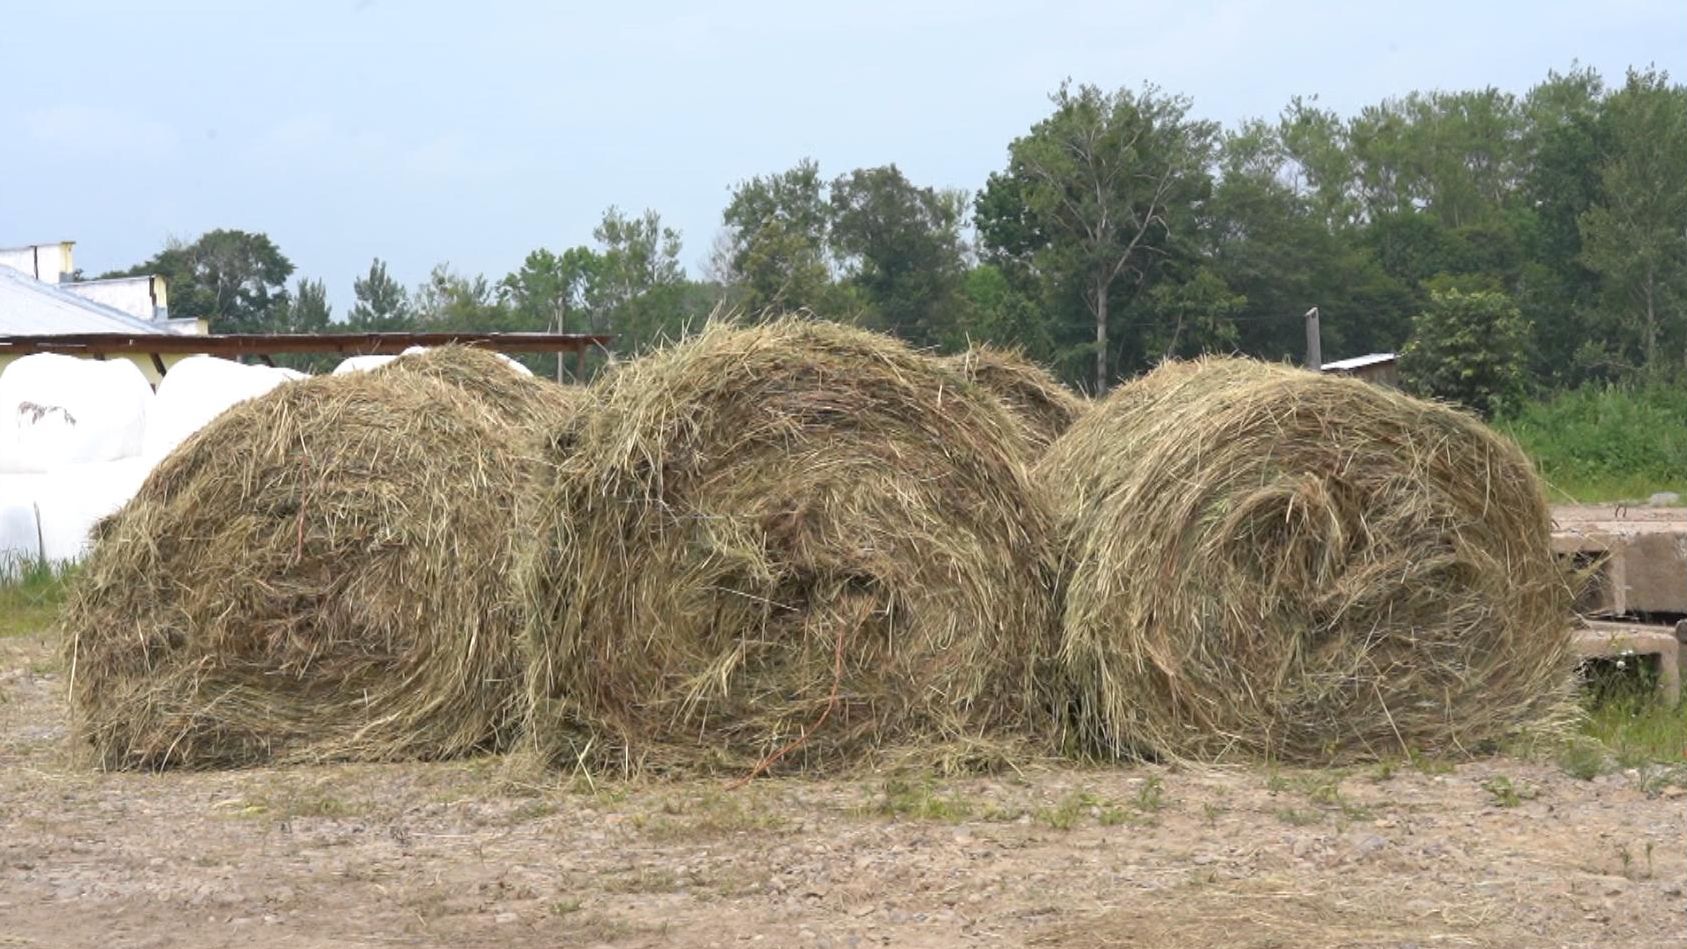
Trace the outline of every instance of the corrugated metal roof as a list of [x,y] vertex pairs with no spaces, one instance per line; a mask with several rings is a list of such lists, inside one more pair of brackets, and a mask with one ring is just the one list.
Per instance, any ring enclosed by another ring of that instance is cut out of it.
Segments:
[[163,334],[169,332],[163,325],[135,317],[120,310],[91,301],[7,267],[0,267],[0,335],[46,335],[104,333]]
[[1320,368],[1325,371],[1348,371],[1394,361],[1398,358],[1395,353],[1376,353],[1325,363]]

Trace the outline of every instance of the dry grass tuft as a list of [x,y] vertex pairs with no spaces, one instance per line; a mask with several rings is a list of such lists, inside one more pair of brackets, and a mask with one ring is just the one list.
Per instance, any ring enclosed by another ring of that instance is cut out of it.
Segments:
[[452,344],[402,356],[372,371],[377,373],[406,372],[426,376],[449,384],[486,402],[516,424],[557,422],[560,413],[566,414],[578,399],[580,387],[562,385],[532,376],[511,367],[502,356],[486,349]]
[[1021,423],[1034,452],[1039,453],[1069,428],[1087,409],[1087,401],[1069,389],[1045,369],[1018,353],[985,346],[974,346],[967,351],[944,359],[947,366],[999,397]]
[[[76,731],[106,768],[214,767],[266,761],[438,758],[507,746],[518,731],[525,701],[518,637],[523,617],[509,580],[515,564],[513,529],[522,519],[520,480],[536,443],[510,421],[526,409],[412,372],[381,371],[296,381],[226,412],[166,458],[127,507],[101,525],[97,548],[76,581],[64,624]],[[432,366],[460,359],[463,354],[440,351]],[[549,386],[500,370],[525,386]]]
[[530,637],[535,738],[545,758],[570,767],[664,770],[818,769],[862,759],[890,746],[943,749],[948,761],[991,759],[994,746],[1052,732],[1037,667],[1052,655],[1046,517],[1031,488],[1014,422],[996,401],[891,338],[830,324],[788,318],[747,329],[715,322],[696,338],[623,366],[592,387],[593,407],[557,432],[558,461],[541,516],[540,541],[524,571],[534,625]]
[[1572,683],[1568,643],[1570,590],[1551,553],[1547,505],[1534,471],[1516,446],[1463,413],[1360,382],[1237,358],[1166,365],[1101,402],[1052,447],[1035,471],[1053,503],[1064,546],[1064,665],[1072,682],[1081,731],[1106,753],[1214,759],[1235,755],[1318,762],[1407,753],[1443,754],[1469,750],[1523,726],[1557,722]]

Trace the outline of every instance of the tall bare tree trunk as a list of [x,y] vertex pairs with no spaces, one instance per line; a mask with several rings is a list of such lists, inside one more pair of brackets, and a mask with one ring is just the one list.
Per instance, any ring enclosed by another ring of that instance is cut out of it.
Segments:
[[1108,287],[1105,279],[1098,279],[1096,287],[1096,387],[1097,397],[1104,396],[1108,389]]

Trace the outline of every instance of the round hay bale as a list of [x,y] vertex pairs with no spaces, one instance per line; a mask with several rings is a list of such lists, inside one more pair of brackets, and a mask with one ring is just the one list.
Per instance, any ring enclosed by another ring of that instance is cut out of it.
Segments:
[[376,373],[409,372],[440,380],[481,399],[514,423],[555,422],[557,413],[567,413],[578,397],[578,388],[539,378],[501,354],[477,347],[452,344],[404,354],[372,370]]
[[947,366],[1000,398],[1021,423],[1027,440],[1035,453],[1040,453],[1075,422],[1087,408],[1086,401],[1063,384],[1044,368],[1018,353],[987,346],[975,346],[964,352],[944,359]]
[[1400,753],[1469,750],[1523,726],[1547,723],[1562,711],[1570,681],[1570,589],[1551,551],[1547,505],[1530,463],[1515,445],[1461,412],[1359,381],[1236,358],[1166,364],[1095,406],[1039,462],[1035,474],[1052,501],[1063,545],[1063,659],[1083,732],[1107,753],[1201,759],[1239,755],[1314,763]]
[[837,325],[786,318],[747,329],[715,323],[689,341],[623,365],[592,387],[593,406],[556,436],[562,456],[543,504],[536,555],[524,570],[533,625],[529,640],[536,745],[552,763],[657,770],[826,768],[893,745],[946,763],[1011,750],[1028,736],[1047,737],[1053,719],[1036,675],[1052,655],[1047,518],[1034,495],[1010,417],[994,399],[891,338]]
[[515,564],[513,529],[522,517],[518,485],[532,442],[486,401],[416,372],[378,372],[307,378],[230,409],[178,448],[152,473],[133,502],[98,528],[99,543],[75,584],[65,621],[75,727],[105,768],[214,767],[269,761],[430,759],[507,746],[517,733],[525,704],[518,638],[522,612],[509,579]]

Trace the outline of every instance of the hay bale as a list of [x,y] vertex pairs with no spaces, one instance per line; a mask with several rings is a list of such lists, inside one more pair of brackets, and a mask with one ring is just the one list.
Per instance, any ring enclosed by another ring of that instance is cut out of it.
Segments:
[[539,378],[501,354],[477,347],[452,344],[407,353],[373,369],[374,373],[411,372],[442,381],[481,399],[517,424],[557,422],[557,413],[567,413],[578,397],[578,388]]
[[1122,388],[1079,421],[1037,465],[1036,476],[1051,498],[1063,544],[1064,605],[1062,654],[1084,733],[1108,753],[1213,759],[1235,754],[1314,763],[1414,751],[1436,753],[1467,749],[1560,713],[1569,683],[1569,588],[1551,553],[1547,506],[1530,463],[1516,446],[1461,412],[1361,382],[1237,358],[1170,364]]
[[925,756],[980,755],[1050,729],[1034,668],[1052,654],[1046,516],[1033,495],[1010,417],[997,402],[891,338],[830,324],[788,318],[748,329],[714,323],[696,338],[622,366],[593,386],[593,407],[557,434],[562,454],[541,513],[540,542],[524,571],[533,625],[529,638],[535,739],[549,761],[598,767],[695,770],[829,767],[889,746],[922,743]]
[[944,359],[947,366],[1000,398],[1022,424],[1026,438],[1035,452],[1039,453],[1064,432],[1081,416],[1087,407],[1086,401],[1064,385],[1043,367],[1025,358],[1022,354],[987,346],[975,346],[964,352]]
[[183,444],[152,473],[133,502],[99,527],[100,542],[73,589],[65,620],[75,730],[107,768],[211,767],[270,761],[438,758],[509,745],[524,714],[519,603],[509,582],[515,560],[512,526],[522,518],[518,486],[529,443],[498,407],[450,385],[412,372],[377,372],[304,379],[233,407]]

